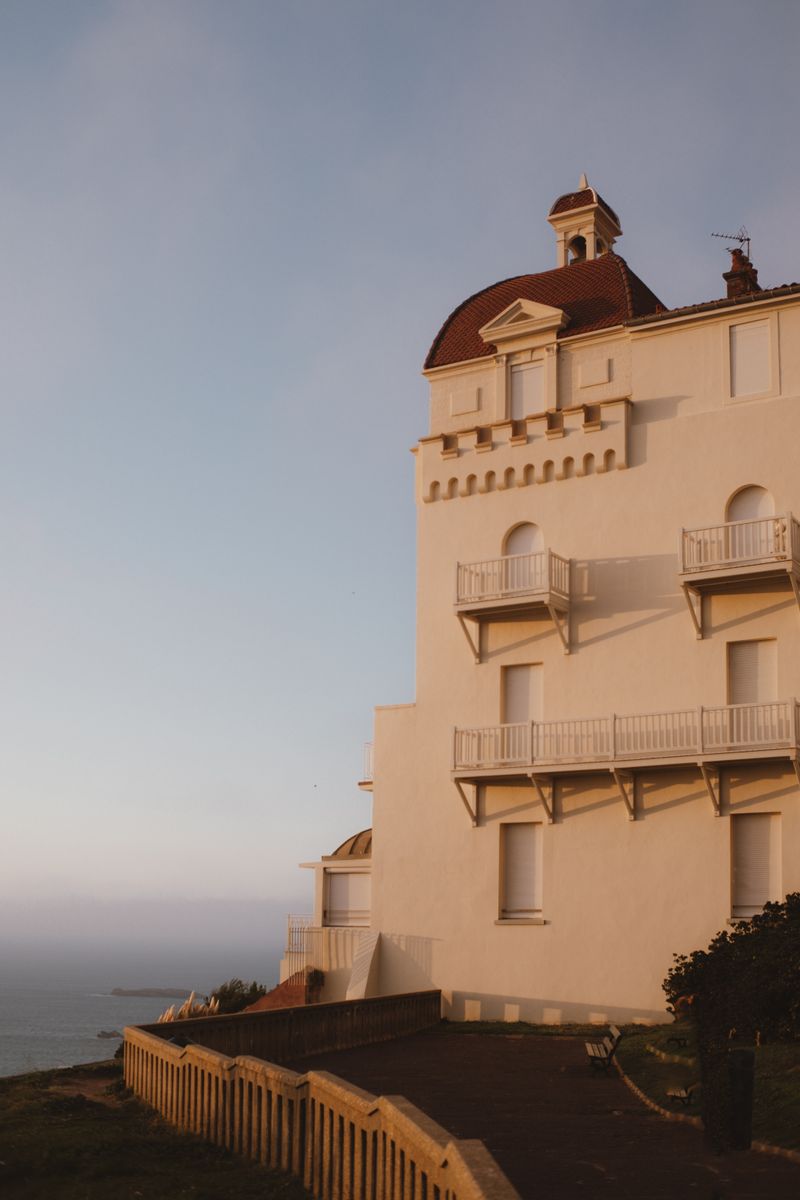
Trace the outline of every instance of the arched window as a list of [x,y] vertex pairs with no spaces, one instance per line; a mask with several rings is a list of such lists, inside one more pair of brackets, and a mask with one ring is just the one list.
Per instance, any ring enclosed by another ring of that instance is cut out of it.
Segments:
[[506,535],[503,552],[505,556],[509,556],[539,553],[543,551],[544,545],[541,529],[534,523],[526,522],[515,526]]
[[568,247],[569,259],[570,264],[583,261],[587,258],[587,252],[586,239],[582,235],[578,235],[571,240]]
[[763,487],[756,485],[749,485],[738,490],[729,500],[726,509],[726,520],[730,522],[745,520],[753,520],[773,516],[775,512],[774,500],[770,493]]

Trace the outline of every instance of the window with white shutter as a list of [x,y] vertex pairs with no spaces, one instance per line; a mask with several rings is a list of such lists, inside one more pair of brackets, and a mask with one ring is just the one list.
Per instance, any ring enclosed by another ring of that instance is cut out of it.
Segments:
[[728,644],[728,688],[730,704],[766,704],[778,700],[777,659],[777,642],[773,640],[733,642]]
[[542,827],[540,823],[524,823],[501,824],[501,876],[500,919],[523,919],[540,917],[542,906]]
[[325,926],[368,926],[370,922],[371,894],[371,875],[366,872],[342,872],[326,871],[326,904],[324,922]]
[[544,385],[544,369],[540,362],[511,367],[511,410],[510,415],[512,419],[521,419],[526,416],[543,412],[545,408]]
[[502,699],[502,719],[505,724],[523,723],[541,720],[543,715],[543,664],[526,664],[506,667],[502,669],[503,694]]
[[732,917],[747,918],[760,912],[768,901],[781,899],[780,860],[780,814],[735,814],[731,819],[732,859]]
[[730,365],[731,397],[740,397],[763,394],[771,388],[770,368],[770,327],[768,319],[734,325],[730,326]]

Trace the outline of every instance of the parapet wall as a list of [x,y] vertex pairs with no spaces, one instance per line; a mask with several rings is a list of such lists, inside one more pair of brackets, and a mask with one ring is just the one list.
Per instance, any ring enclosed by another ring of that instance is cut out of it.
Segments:
[[179,1043],[192,1042],[228,1055],[252,1055],[275,1063],[386,1040],[434,1027],[441,1018],[441,992],[432,990],[356,1001],[344,1001],[286,1008],[263,1012],[218,1016],[143,1026],[138,1028],[159,1038]]

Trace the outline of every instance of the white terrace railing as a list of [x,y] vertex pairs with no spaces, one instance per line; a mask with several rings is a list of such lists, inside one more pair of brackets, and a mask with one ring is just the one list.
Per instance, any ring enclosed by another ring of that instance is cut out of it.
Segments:
[[457,564],[456,593],[456,604],[462,606],[468,604],[549,594],[566,602],[569,598],[570,582],[570,565],[568,560],[549,550],[533,554],[513,555],[480,562]]
[[577,764],[591,762],[702,756],[788,748],[796,752],[800,746],[800,705],[794,699],[767,703],[705,707],[670,712],[601,717],[591,719],[525,723],[454,730],[453,768],[457,771]]
[[337,918],[348,921],[339,926],[329,925],[315,925],[313,916],[289,915],[287,923],[287,939],[284,960],[289,975],[309,967],[324,971],[351,967],[362,935],[370,927],[370,910],[352,910],[345,913],[336,913]]
[[700,528],[681,530],[680,550],[681,554],[681,574],[688,574],[773,563],[800,564],[800,523],[789,513],[778,516],[726,523]]
[[371,742],[365,742],[363,749],[363,767],[362,782],[373,781],[374,777],[374,744]]

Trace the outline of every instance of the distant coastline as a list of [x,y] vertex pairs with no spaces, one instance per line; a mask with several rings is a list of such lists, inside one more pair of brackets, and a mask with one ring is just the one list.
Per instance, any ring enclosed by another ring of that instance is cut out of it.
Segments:
[[149,997],[175,999],[187,999],[191,994],[189,990],[177,988],[151,988],[129,989],[116,987],[111,990],[111,995],[129,997]]

